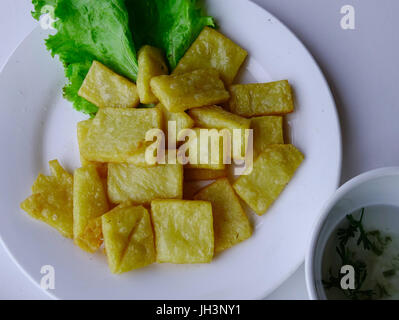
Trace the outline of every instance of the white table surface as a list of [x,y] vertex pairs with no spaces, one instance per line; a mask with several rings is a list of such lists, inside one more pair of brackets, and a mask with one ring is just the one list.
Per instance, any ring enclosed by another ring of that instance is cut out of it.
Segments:
[[[378,167],[399,165],[399,144],[397,143],[399,135],[399,90],[398,86],[399,64],[399,47],[397,33],[399,26],[397,15],[399,11],[399,0],[331,0],[327,1],[313,0],[253,0],[273,14],[294,31],[310,50],[322,68],[334,93],[341,122],[344,142],[342,183],[361,173]],[[37,24],[30,16],[31,4],[30,0],[1,0],[0,9],[0,70],[13,51]],[[2,247],[0,247],[0,299],[47,299],[46,295],[30,282],[14,264]],[[266,299],[309,299],[306,290],[303,265],[292,276]],[[356,14],[356,30],[343,30],[340,25],[340,8],[348,4],[354,6]]]

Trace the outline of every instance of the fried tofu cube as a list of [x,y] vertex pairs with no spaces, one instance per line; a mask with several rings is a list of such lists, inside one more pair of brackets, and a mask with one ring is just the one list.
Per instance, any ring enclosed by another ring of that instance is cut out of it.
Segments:
[[91,224],[91,221],[109,211],[109,208],[106,191],[104,184],[95,166],[89,164],[74,171],[73,198],[73,226],[74,242],[84,250],[93,253],[102,245],[101,234],[97,234],[98,238],[93,237],[93,233],[85,232],[88,230],[92,230],[96,223]]
[[136,85],[134,83],[119,75],[104,65],[97,61],[94,61],[81,87],[77,94],[100,108],[111,107],[120,107],[122,108],[135,107],[139,105],[139,98]]
[[[195,128],[191,129],[182,130],[178,136],[178,141],[183,141],[183,137],[189,137],[179,149],[188,151],[183,155],[186,156],[188,161],[185,165],[185,168],[207,169],[214,170],[225,170],[223,142],[224,137],[222,131],[215,129],[206,129]],[[180,163],[184,163],[181,155],[178,154]]]
[[[194,120],[197,127],[205,128],[228,129],[231,133],[231,138],[233,142],[233,145],[237,145],[233,149],[232,157],[235,159],[243,159],[245,155],[245,148],[247,144],[248,139],[247,132],[244,130],[250,129],[250,120],[240,116],[236,115],[225,110],[219,106],[206,106],[208,107],[195,108],[188,111],[190,117]],[[238,141],[234,140],[233,130],[241,130],[240,136],[242,138]]]
[[112,203],[122,203],[130,200],[136,204],[149,204],[154,199],[181,199],[183,195],[183,167],[179,164],[172,164],[158,165],[153,167],[147,168],[138,167],[130,164],[120,164],[110,163],[108,170],[108,194],[109,198]]
[[225,170],[220,170],[200,169],[190,169],[188,168],[184,170],[184,180],[187,181],[202,181],[213,180],[227,176],[227,171]]
[[156,252],[155,254],[154,237],[148,210],[141,206],[133,206],[129,204],[125,204],[119,206],[102,216],[102,228],[104,237],[104,241],[109,267],[112,273],[119,274],[135,269],[142,268],[155,262]]
[[92,121],[87,134],[81,147],[81,153],[84,158],[89,161],[100,162],[118,162],[116,163],[128,162],[136,163],[143,160],[146,147],[151,143],[145,141],[145,137],[148,130],[162,127],[162,115],[160,110],[156,108],[134,109],[130,108],[126,109],[118,108],[104,108],[99,110],[96,116]]
[[61,166],[57,160],[53,160],[49,162],[51,176],[47,176],[40,174],[32,186],[32,195],[21,203],[21,208],[25,211],[32,217],[46,223],[59,231],[64,236],[68,238],[73,238],[73,176],[64,169]]
[[262,117],[257,117],[251,118],[251,128],[253,131],[253,142],[254,154],[257,155],[266,150],[267,147],[274,144],[284,144],[283,119],[283,117],[279,116],[264,116]]
[[207,263],[211,262],[214,252],[214,241],[213,224],[212,207],[210,202],[202,201],[174,200],[155,200],[151,202],[151,215],[154,228],[157,257],[157,262],[162,263],[174,263],[178,264],[193,263]]
[[213,105],[215,106],[209,106],[198,108],[191,109],[188,113],[198,127],[204,128],[229,129],[250,129],[250,120],[243,117],[238,116],[223,109],[222,107]]
[[226,85],[230,85],[233,81],[237,74],[241,65],[247,57],[247,52],[239,46],[219,32],[206,26],[179,62],[172,74],[180,74],[190,72],[194,70],[201,69],[214,68],[219,72],[222,79]]
[[286,145],[274,145],[270,146],[263,152],[259,156],[254,163],[252,172],[248,175],[243,175],[239,177],[233,185],[233,187],[238,195],[243,200],[259,215],[265,214],[267,210],[282,192],[294,175],[297,169],[303,161],[304,157],[301,152],[296,149],[293,145],[288,144]]
[[164,75],[168,74],[168,69],[164,58],[162,53],[160,49],[146,45],[139,50],[138,57],[138,67],[137,84],[138,94],[140,98],[141,103],[146,104],[152,104],[158,102],[158,100],[153,94],[150,85],[150,81],[154,76]]
[[[91,244],[91,248],[96,250],[101,246],[103,242],[102,223],[102,216],[98,216],[97,218],[90,219],[87,223],[83,232],[85,240],[85,242]],[[91,252],[93,251],[88,251]]]
[[215,242],[215,252],[217,253],[227,249],[251,237],[252,233],[252,228],[246,214],[241,206],[240,202],[227,178],[219,179],[201,190],[194,196],[194,200],[211,201],[213,213],[213,222]]
[[220,80],[218,72],[213,69],[202,69],[179,75],[164,75],[152,78],[151,83],[152,92],[166,108],[169,112],[182,112],[188,109],[198,107],[216,104],[226,102],[230,96],[228,92],[225,88],[222,80]]
[[164,126],[167,131],[168,136],[169,134],[168,128],[168,123],[172,121],[175,122],[176,126],[176,132],[173,136],[176,138],[178,135],[182,130],[194,127],[194,121],[187,113],[183,112],[169,112],[160,102],[157,106],[163,113],[164,122]]
[[77,134],[78,144],[80,152],[80,161],[82,166],[90,165],[94,165],[96,168],[101,177],[104,178],[107,176],[107,163],[96,162],[88,161],[82,154],[81,150],[91,124],[92,120],[86,120],[78,122],[77,127]]
[[266,115],[274,115],[291,113],[294,109],[293,97],[291,88],[287,80],[286,80],[267,83],[245,84],[234,85],[230,87],[231,98],[229,102],[229,107],[231,112],[244,117],[250,117]]
[[[78,135],[78,143],[80,151],[80,158],[82,166],[89,165],[94,165],[102,178],[106,178],[107,176],[108,164],[106,163],[90,161],[84,158],[83,153],[83,146],[89,129],[92,122],[92,120],[85,120],[78,123],[77,127]],[[145,156],[146,149],[142,148],[139,152],[132,155],[125,162],[131,163],[137,166],[148,167],[155,165],[147,162]]]
[[[77,127],[77,138],[78,142],[79,150],[82,148],[84,141],[86,137],[91,124],[92,120],[88,119],[90,120],[86,120],[78,122]],[[90,164],[94,164],[94,162],[89,161],[86,159],[84,157],[80,151],[80,161],[82,166],[88,165]]]

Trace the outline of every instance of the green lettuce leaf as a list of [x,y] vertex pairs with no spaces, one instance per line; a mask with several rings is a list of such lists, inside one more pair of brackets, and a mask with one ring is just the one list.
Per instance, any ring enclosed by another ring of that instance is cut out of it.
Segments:
[[76,95],[88,71],[93,60],[99,61],[116,72],[134,81],[136,80],[138,68],[135,48],[129,28],[129,17],[123,0],[32,0],[35,9],[32,14],[34,18],[39,19],[47,5],[54,7],[55,21],[54,26],[57,31],[56,35],[51,35],[46,41],[46,46],[53,56],[58,55],[65,67],[65,74],[68,79],[68,83],[64,89],[64,96],[73,103],[75,109],[90,114],[96,113],[97,107]]
[[204,15],[202,1],[196,0],[126,0],[126,6],[129,13],[131,29],[137,49],[146,44],[154,46],[163,49],[166,54],[170,67],[173,70],[184,54],[205,26],[215,27],[213,18]]
[[64,97],[72,102],[75,109],[94,116],[98,108],[77,94],[87,74],[93,60],[99,61],[119,74],[136,81],[138,69],[136,50],[143,45],[148,44],[163,49],[166,54],[170,66],[172,70],[201,31],[204,26],[214,26],[213,18],[204,16],[199,0],[31,0],[34,6],[33,17],[38,20],[45,13],[51,12],[55,20],[54,27],[58,32],[54,35],[50,35],[46,42],[47,48],[53,56],[58,55],[65,68],[65,75],[68,80],[64,90]]

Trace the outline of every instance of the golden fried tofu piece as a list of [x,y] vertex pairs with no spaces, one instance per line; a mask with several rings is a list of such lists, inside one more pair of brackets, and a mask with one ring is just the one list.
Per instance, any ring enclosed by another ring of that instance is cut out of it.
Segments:
[[287,114],[293,112],[294,106],[292,92],[291,88],[287,80],[266,83],[244,84],[234,85],[230,87],[231,98],[229,102],[229,107],[231,112],[244,117],[249,117],[267,115]]
[[86,233],[87,230],[92,230],[95,223],[88,228],[89,223],[110,210],[109,208],[106,191],[104,184],[95,166],[89,164],[74,171],[73,200],[73,224],[74,242],[84,250],[93,253],[101,246],[101,234],[97,234],[98,238],[93,237],[93,233]]
[[109,198],[112,203],[122,203],[130,200],[136,204],[149,204],[154,199],[167,199],[171,198],[178,199],[182,199],[183,187],[183,167],[179,164],[172,164],[158,165],[153,167],[147,168],[138,167],[130,164],[120,164],[110,163],[108,170],[108,194]]
[[157,262],[182,264],[187,263],[206,263],[211,262],[214,252],[214,239],[213,226],[212,207],[210,202],[202,201],[174,200],[155,200],[151,202],[151,215],[154,228],[157,257]]
[[219,32],[206,26],[179,62],[172,74],[180,74],[190,72],[194,70],[201,69],[214,68],[219,72],[222,79],[226,85],[230,85],[236,76],[240,67],[247,56],[247,52],[239,46]]
[[138,67],[137,84],[138,94],[140,98],[141,103],[146,104],[150,104],[158,102],[158,99],[154,96],[150,87],[150,81],[154,76],[164,75],[168,74],[168,68],[166,64],[162,53],[160,49],[146,45],[139,50],[138,57]]
[[227,171],[225,170],[220,170],[200,169],[190,169],[188,168],[184,170],[184,180],[187,181],[202,181],[213,180],[227,176]]
[[267,147],[274,144],[284,144],[283,121],[283,117],[279,116],[263,116],[261,117],[257,117],[251,118],[251,129],[253,129],[253,142],[254,154],[257,155],[266,150]]
[[81,147],[81,154],[86,160],[98,162],[128,162],[136,163],[139,161],[143,161],[146,147],[151,143],[145,141],[145,137],[148,130],[162,127],[162,115],[160,110],[156,108],[151,108],[135,109],[129,108],[125,109],[121,108],[104,108],[99,110],[96,116],[92,121],[86,136]]
[[89,220],[86,225],[83,232],[85,240],[85,242],[90,244],[91,248],[96,250],[101,246],[103,242],[102,223],[102,215],[97,217]]
[[160,102],[157,106],[163,113],[164,123],[164,127],[166,130],[168,135],[169,135],[168,128],[168,122],[173,121],[176,123],[176,133],[175,137],[179,136],[178,135],[182,130],[194,127],[194,121],[187,113],[183,112],[169,112]]
[[34,218],[44,222],[56,229],[64,236],[68,238],[73,238],[73,176],[61,167],[61,166],[57,160],[51,160],[49,164],[51,176],[47,176],[40,174],[32,186],[32,195],[21,203],[21,208]]
[[228,129],[250,129],[250,120],[240,116],[236,115],[225,110],[222,107],[213,105],[215,106],[209,106],[191,109],[187,112],[194,121],[197,127],[205,128]]
[[226,102],[230,96],[228,92],[225,88],[222,80],[220,80],[218,72],[213,69],[202,69],[179,75],[164,75],[152,78],[151,83],[152,92],[166,108],[169,112],[182,112],[188,109],[198,107],[216,104]]
[[253,171],[248,175],[243,175],[238,178],[233,187],[241,199],[245,201],[258,215],[263,215],[272,204],[278,197],[295,174],[295,172],[302,162],[304,158],[301,152],[296,149],[293,145],[288,144],[286,145],[273,145],[268,147],[255,161],[253,167]]
[[[77,136],[79,149],[80,151],[82,147],[87,135],[89,128],[91,124],[92,120],[88,119],[90,120],[86,120],[78,122],[77,127]],[[82,154],[81,150],[80,153],[80,161],[82,166],[90,165],[94,165],[96,168],[101,177],[104,178],[107,176],[107,163],[95,162],[90,161],[86,160]]]
[[[178,136],[178,138],[181,142],[184,136],[189,137],[179,149],[186,148],[187,152],[184,154],[187,156],[188,162],[185,166],[185,168],[207,169],[214,170],[225,170],[223,142],[223,132],[216,129],[208,129],[194,128],[192,129],[182,130]],[[192,132],[194,134],[188,134]],[[182,162],[182,159],[178,160]]]
[[[195,108],[188,111],[190,117],[194,120],[197,127],[205,128],[228,129],[231,133],[232,145],[236,144],[236,146],[232,151],[232,157],[235,159],[240,159],[244,158],[245,154],[245,147],[247,143],[248,136],[246,134],[245,130],[250,128],[250,120],[240,116],[236,115],[225,110],[219,106],[206,106],[208,107]],[[235,141],[234,139],[233,130],[241,130],[240,137],[241,137],[240,141]]]
[[102,216],[102,228],[104,237],[104,241],[109,267],[112,273],[118,274],[147,266],[155,262],[155,255],[154,238],[149,213],[143,206],[133,206],[129,204],[124,204],[119,206]]
[[[95,165],[102,179],[107,177],[108,164],[106,163],[91,161],[85,159],[82,153],[84,152],[83,149],[84,142],[86,138],[88,131],[93,120],[89,119],[91,120],[86,120],[79,122],[77,126],[78,136],[78,143],[80,151],[80,158],[82,166],[89,165]],[[145,156],[146,148],[142,148],[140,151],[130,156],[125,162],[131,163],[137,166],[148,167],[154,165],[147,162]]]
[[136,85],[132,82],[121,76],[99,62],[94,60],[93,63],[81,87],[78,92],[78,95],[84,98],[90,102],[101,108],[108,107],[120,107],[125,108],[138,106],[139,102],[139,98]]
[[[83,144],[89,130],[92,120],[91,119],[87,120],[81,121],[77,123],[77,138],[78,142],[79,150],[82,148]],[[80,151],[80,161],[82,166],[88,165],[90,164],[94,164],[94,162],[89,161],[83,157],[82,153]]]
[[211,201],[213,213],[213,222],[215,242],[215,252],[217,253],[227,249],[251,237],[252,233],[252,228],[246,214],[242,208],[240,202],[227,178],[219,179],[201,190],[194,196],[194,200]]

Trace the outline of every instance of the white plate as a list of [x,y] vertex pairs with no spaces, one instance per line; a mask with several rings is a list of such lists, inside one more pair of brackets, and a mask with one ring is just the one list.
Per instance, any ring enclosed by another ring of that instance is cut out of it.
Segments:
[[105,257],[100,253],[92,256],[78,249],[73,243],[42,223],[33,220],[19,209],[19,203],[29,195],[31,185],[39,172],[48,172],[47,161],[57,157],[71,171],[79,165],[76,135],[76,122],[84,118],[61,96],[64,79],[61,64],[46,51],[43,43],[46,33],[38,28],[26,38],[10,59],[0,77],[0,147],[2,151],[0,189],[0,235],[5,246],[17,264],[38,285],[42,276],[40,270],[43,265],[52,265],[55,269],[55,290],[47,291],[52,297],[83,299],[245,299],[262,298],[283,282],[303,261],[308,237],[325,201],[335,190],[339,182],[341,159],[341,145],[339,124],[333,99],[327,84],[315,61],[297,38],[273,16],[251,2],[244,0],[208,0],[208,10],[217,20],[223,32],[249,51],[250,56],[242,76],[243,81],[264,81],[288,79],[294,87],[296,102],[296,112],[287,118],[291,141],[305,154],[306,159],[294,178],[282,195],[265,216],[253,219],[255,230],[252,238],[220,255],[209,265],[153,265],[145,269],[116,276],[109,272]]

